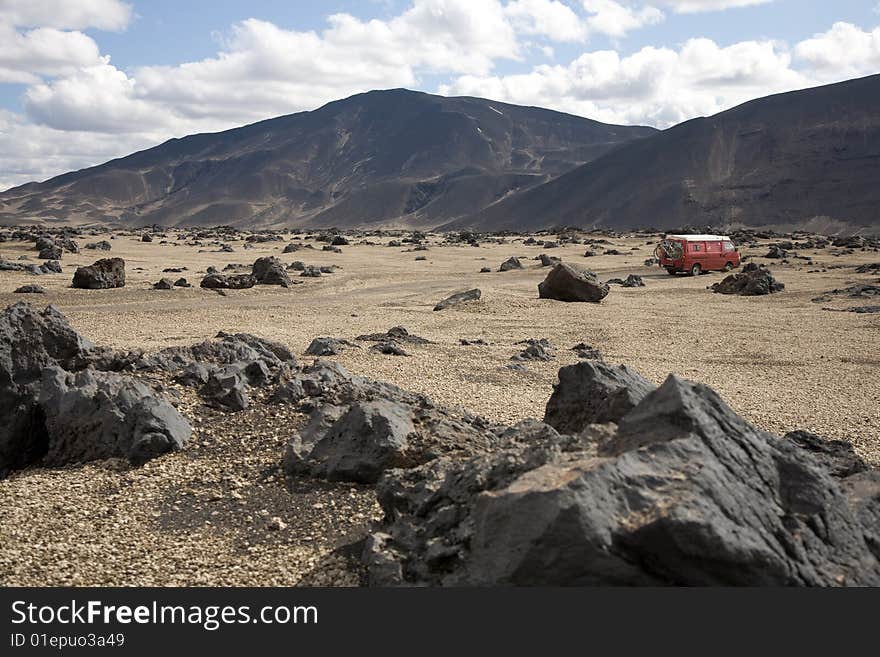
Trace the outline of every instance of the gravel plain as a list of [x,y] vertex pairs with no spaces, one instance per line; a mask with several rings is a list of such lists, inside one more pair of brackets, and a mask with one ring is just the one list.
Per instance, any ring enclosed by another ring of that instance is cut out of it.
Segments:
[[[798,252],[814,260],[765,261],[768,241],[742,252],[769,267],[787,289],[779,294],[752,298],[717,295],[705,289],[724,274],[673,277],[642,264],[654,251],[648,237],[611,238],[608,245],[627,255],[584,258],[585,245],[566,245],[545,252],[594,270],[603,279],[639,273],[647,286],[628,290],[615,286],[602,304],[568,304],[538,299],[536,286],[548,272],[532,259],[546,250],[511,239],[502,244],[441,246],[435,235],[425,252],[381,244],[342,246],[342,253],[306,249],[282,255],[283,242],[260,243],[251,248],[233,240],[233,253],[212,252],[216,245],[184,245],[170,232],[168,242],[142,243],[133,235],[117,234],[111,252],[84,251],[63,257],[64,273],[38,277],[16,272],[0,272],[0,303],[55,304],[79,331],[99,345],[150,350],[208,339],[221,330],[251,333],[287,343],[305,363],[304,349],[315,336],[354,337],[400,325],[433,343],[407,347],[410,357],[393,357],[354,347],[333,358],[354,372],[427,394],[441,404],[463,407],[501,423],[541,416],[560,366],[578,361],[571,347],[581,341],[601,350],[608,361],[627,364],[659,384],[670,372],[713,386],[734,409],[760,427],[779,434],[798,428],[851,442],[865,459],[880,466],[880,315],[827,311],[866,303],[840,295],[816,304],[814,297],[858,283],[877,283],[877,274],[856,274],[856,265],[880,261],[878,252],[839,253],[837,248]],[[319,562],[341,558],[336,549],[361,539],[379,513],[371,487],[285,479],[280,468],[281,449],[303,416],[286,407],[258,403],[236,415],[205,408],[191,391],[156,378],[151,383],[173,392],[195,429],[191,447],[133,470],[123,462],[107,461],[54,469],[31,468],[0,482],[0,585],[231,585],[358,584],[357,577],[343,567],[331,581],[312,574]],[[342,268],[319,278],[297,278],[290,289],[264,286],[220,294],[197,287],[208,265],[249,264],[262,255]],[[94,291],[69,288],[74,267],[111,255],[125,258],[128,279],[125,289]],[[516,371],[505,367],[526,338],[548,338],[556,348],[555,359]],[[482,289],[482,299],[436,313],[432,306],[450,294],[473,287]],[[188,277],[194,288],[163,291],[150,289],[161,276]],[[0,244],[0,255],[10,260],[37,255],[21,242]],[[524,258],[525,270],[498,273],[498,265],[513,254]],[[11,294],[16,287],[36,281],[48,291],[42,295]],[[488,342],[486,346],[461,346],[461,338]],[[166,267],[188,267],[183,273],[162,274]]]

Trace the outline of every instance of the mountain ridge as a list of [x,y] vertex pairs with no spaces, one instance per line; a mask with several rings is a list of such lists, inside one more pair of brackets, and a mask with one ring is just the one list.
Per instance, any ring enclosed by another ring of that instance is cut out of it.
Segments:
[[880,120],[880,74],[849,81],[758,98],[710,117],[698,117],[662,131],[647,127],[610,125],[560,112],[471,97],[444,97],[403,89],[371,91],[329,103],[315,110],[276,117],[222,132],[190,135],[93,167],[0,192],[0,225],[38,220],[78,223],[193,225],[231,224],[240,227],[381,227],[533,231],[558,225],[619,229],[697,225],[816,230],[822,232],[880,231]]
[[550,181],[445,225],[449,229],[465,227],[528,230],[540,227],[533,219],[540,216],[542,227],[565,224],[592,228],[632,228],[646,226],[721,225],[789,228],[806,226],[821,230],[880,230],[880,190],[876,184],[880,176],[880,75],[755,99],[710,117],[695,118],[637,142],[629,143]]
[[227,223],[235,225],[320,225],[328,222],[346,225],[399,222],[431,226],[462,216],[511,192],[543,182],[630,140],[655,133],[653,127],[614,126],[560,112],[469,97],[444,97],[402,89],[367,92],[326,104],[315,110],[276,117],[226,131],[186,136],[89,168],[0,192],[0,223],[14,223],[25,215],[43,215],[67,222],[182,225]]

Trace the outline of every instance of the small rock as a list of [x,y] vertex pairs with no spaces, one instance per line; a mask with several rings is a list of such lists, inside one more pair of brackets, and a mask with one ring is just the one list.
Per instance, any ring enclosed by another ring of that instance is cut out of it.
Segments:
[[46,291],[42,286],[34,284],[30,284],[19,287],[13,291],[14,293],[23,294],[44,294]]
[[305,354],[316,356],[338,355],[345,347],[353,347],[357,348],[358,346],[348,341],[343,339],[324,336],[314,338],[306,350]]
[[467,301],[478,300],[481,298],[481,290],[476,288],[457,293],[450,296],[436,304],[433,309],[435,311],[443,310]]
[[551,344],[545,337],[541,339],[530,339],[519,342],[516,344],[525,344],[526,348],[511,358],[511,360],[518,361],[548,361],[553,359],[555,350]]
[[575,351],[578,358],[594,360],[603,360],[603,356],[600,350],[584,343],[579,343],[571,349]]
[[402,356],[409,356],[409,354],[401,347],[393,341],[387,341],[385,342],[379,342],[370,347],[370,351],[371,351],[387,355]]
[[503,272],[512,270],[523,269],[523,265],[517,257],[512,257],[502,263],[499,269],[499,271]]
[[617,278],[606,280],[607,285],[615,284],[627,288],[642,287],[646,286],[641,276],[633,274],[629,274],[626,279],[621,279]]
[[272,516],[267,522],[267,529],[274,531],[280,531],[285,529],[289,526],[278,516]]

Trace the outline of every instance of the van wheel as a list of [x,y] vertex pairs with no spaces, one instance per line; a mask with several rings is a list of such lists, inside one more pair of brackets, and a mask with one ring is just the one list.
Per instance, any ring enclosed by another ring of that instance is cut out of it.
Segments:
[[694,276],[698,276],[702,273],[702,269],[700,265],[698,264],[694,264],[691,269],[691,275]]
[[670,276],[674,276],[676,274],[676,270],[671,268],[670,268],[666,270],[667,272]]
[[724,270],[725,272],[729,272],[733,270],[734,266],[732,262],[727,262],[725,265]]

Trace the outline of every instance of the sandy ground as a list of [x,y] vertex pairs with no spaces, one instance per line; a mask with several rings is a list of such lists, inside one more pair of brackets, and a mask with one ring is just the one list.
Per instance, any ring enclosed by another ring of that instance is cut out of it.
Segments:
[[[822,310],[878,303],[841,297],[819,304],[810,300],[833,289],[877,281],[877,275],[854,273],[857,264],[880,261],[880,254],[860,252],[835,258],[836,249],[800,252],[815,261],[792,260],[788,265],[760,258],[787,287],[783,294],[754,298],[721,296],[705,289],[723,274],[671,277],[661,270],[642,266],[653,250],[645,238],[614,239],[612,247],[631,254],[583,259],[584,245],[565,246],[546,252],[594,270],[604,279],[635,273],[644,277],[646,288],[624,289],[616,286],[601,304],[566,304],[537,298],[537,285],[548,271],[530,259],[545,250],[515,242],[474,247],[432,245],[426,253],[375,245],[343,246],[341,254],[307,250],[281,255],[282,242],[258,244],[251,250],[234,241],[235,253],[200,252],[200,247],[117,236],[110,253],[89,251],[63,257],[64,274],[40,276],[0,271],[0,304],[21,301],[59,306],[76,328],[98,344],[151,350],[206,339],[221,330],[243,331],[286,342],[300,355],[314,336],[353,337],[402,325],[435,344],[408,347],[411,357],[386,356],[353,348],[336,358],[352,371],[427,394],[445,405],[460,405],[502,423],[542,415],[559,367],[578,360],[570,347],[582,341],[600,349],[608,361],[626,363],[659,384],[670,372],[713,386],[733,408],[760,427],[778,433],[800,428],[851,441],[865,459],[880,465],[880,316]],[[334,548],[362,535],[377,510],[370,489],[339,485],[285,483],[278,467],[283,444],[300,417],[291,411],[259,405],[235,417],[204,410],[182,390],[181,410],[198,422],[192,448],[133,470],[112,462],[51,470],[32,469],[0,482],[0,582],[7,584],[203,584],[248,585],[296,583]],[[262,286],[221,295],[197,287],[206,267],[252,262],[262,254],[319,265],[339,265],[340,271],[286,289]],[[100,292],[69,288],[74,266],[108,256],[125,257],[128,280],[125,288]],[[529,364],[526,373],[504,368],[525,338],[547,338],[558,348],[555,361]],[[475,286],[483,290],[481,301],[433,313],[432,305],[449,294]],[[155,292],[149,287],[162,276],[187,276],[194,288]],[[0,244],[0,255],[12,260],[36,253],[20,242]],[[525,271],[497,272],[498,265],[512,254],[527,258]],[[45,286],[46,295],[16,295],[11,291],[28,282]],[[459,338],[486,340],[490,346],[460,346]],[[163,267],[188,267],[182,274],[161,274]],[[744,255],[761,256],[767,248],[743,249]],[[280,517],[286,528],[270,529],[272,517]],[[356,583],[341,576],[329,583]]]

